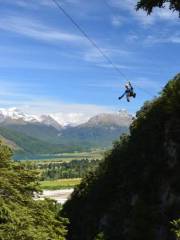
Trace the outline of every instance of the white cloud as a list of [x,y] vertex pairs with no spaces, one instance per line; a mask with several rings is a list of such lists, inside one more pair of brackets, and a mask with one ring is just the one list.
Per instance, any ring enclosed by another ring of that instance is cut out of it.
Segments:
[[34,112],[34,114],[43,114],[41,113],[50,114],[56,114],[61,113],[66,114],[70,114],[74,113],[83,114],[87,116],[92,116],[99,113],[106,112],[111,112],[112,110],[112,108],[110,107],[97,105],[89,104],[81,104],[69,103],[65,103],[60,101],[56,101],[41,99],[37,100],[36,98],[29,103],[28,102],[25,104],[27,109],[29,109],[30,112]]
[[79,0],[66,0],[66,3],[76,4],[80,4],[82,2]]
[[[26,37],[43,41],[54,44],[67,43],[80,48],[79,53],[76,49],[76,54],[72,54],[68,55],[67,51],[61,51],[60,54],[64,54],[65,57],[76,58],[84,60],[88,62],[96,63],[98,66],[106,68],[111,68],[111,67],[104,58],[101,53],[91,46],[87,40],[79,35],[75,34],[68,33],[64,31],[58,30],[58,29],[46,26],[42,22],[33,20],[33,19],[25,17],[9,16],[11,17],[0,17],[0,29],[1,29],[22,35]],[[0,67],[22,68],[35,69],[48,69],[46,70],[70,69],[70,66],[66,66],[62,63],[54,63],[47,61],[39,62],[35,60],[32,61],[24,59],[23,60],[21,56],[21,61],[18,62],[18,59],[9,58],[5,56],[4,58],[0,60]],[[110,47],[103,47],[101,49],[105,55],[111,58],[117,58],[121,56],[126,57],[132,54],[128,51],[118,49]],[[119,64],[119,68],[126,68],[126,66]]]
[[159,81],[155,80],[151,80],[146,78],[137,78],[135,79],[134,79],[133,83],[136,88],[140,88],[140,90],[147,91],[147,92],[151,91],[152,93],[152,91],[156,93],[158,91],[160,91],[158,90],[162,88],[162,87]]
[[101,63],[97,65],[100,67],[105,68],[114,69],[115,72],[115,68],[118,68],[121,72],[121,69],[130,69],[135,68],[133,66],[120,64],[113,64],[113,65],[106,63],[108,64],[104,63]]
[[50,116],[51,116],[59,123],[63,126],[70,125],[75,125],[84,123],[88,121],[91,116],[89,115],[88,115],[81,113],[65,113],[59,112],[61,113],[50,114]]
[[41,60],[41,62],[37,60],[28,60],[22,59],[18,61],[18,59],[8,58],[3,57],[5,58],[1,59],[0,60],[0,68],[4,68],[13,69],[11,68],[20,69],[29,69],[46,70],[51,71],[49,70],[56,71],[67,70],[71,70],[74,68],[71,66],[69,66],[63,63],[62,61],[56,62],[55,61],[51,62],[46,61],[46,59],[42,60],[44,61]]
[[111,81],[113,80],[109,81],[109,83],[106,82],[98,83],[99,82],[95,83],[86,84],[86,86],[93,88],[102,88],[100,89],[106,88],[111,89],[109,88],[114,89],[121,89],[123,87],[123,83],[121,82],[113,82]]
[[179,22],[179,17],[177,12],[171,12],[173,11],[169,10],[169,8],[168,4],[164,4],[165,7],[160,9],[156,8],[153,13],[154,15],[155,13],[155,17],[160,19],[163,20],[174,20],[178,22]]
[[112,16],[112,25],[116,27],[119,27],[123,25],[123,21],[124,22],[122,17],[120,16]]
[[[102,51],[106,57],[110,59],[108,60],[105,56],[104,58],[102,54],[94,48],[94,49],[92,48],[84,52],[84,60],[91,63],[95,64],[96,66],[101,68],[110,69],[114,68],[113,72],[114,71],[118,71],[114,69],[117,68],[121,71],[121,69],[130,69],[135,68],[129,65],[119,63],[118,59],[129,59],[129,57],[132,57],[132,52],[131,52],[127,50],[123,50],[109,47],[110,48],[101,48]],[[123,72],[122,74],[124,75]],[[112,65],[111,63],[112,61]]]
[[79,35],[70,33],[63,31],[60,30],[56,28],[46,26],[46,24],[39,21],[35,21],[35,20],[29,18],[29,19],[25,17],[9,16],[10,17],[5,17],[0,19],[0,29],[7,31],[16,33],[28,37],[39,40],[53,43],[66,42],[76,44],[87,44],[87,41]]
[[[145,89],[152,91],[152,90],[156,92],[157,91],[162,88],[161,83],[155,80],[151,80],[146,78],[134,78],[136,79],[132,79],[132,83],[135,88]],[[88,87],[101,88],[109,88],[118,90],[118,89],[123,91],[126,81],[119,79],[118,81],[112,82],[112,80],[108,82],[96,83],[92,83],[87,85]]]
[[[17,6],[21,8],[34,9],[38,9],[43,6],[46,7],[53,7],[53,5],[51,1],[47,0],[27,0],[29,1],[25,0],[6,0],[6,4],[13,5]],[[0,3],[4,4],[4,0],[0,0]]]
[[4,78],[0,78],[0,83],[1,87],[0,96],[3,93],[11,96],[11,94],[13,95],[17,93],[18,94],[21,92],[19,91],[24,91],[25,87],[27,89],[31,87],[36,87],[36,86],[40,87],[39,86],[37,82],[36,85],[31,83],[30,81],[26,81],[22,83],[17,83],[15,79],[14,79],[10,81],[8,79]]
[[[96,62],[94,63],[104,62],[104,59],[100,52],[96,49],[92,48],[92,49],[87,50],[89,51],[84,52],[84,60],[88,62],[94,62],[92,63]],[[102,49],[102,51],[106,54],[107,54],[107,50],[106,52],[105,49]]]
[[180,41],[180,33],[179,35],[171,36],[169,39],[170,42],[174,43],[178,43],[179,45]]
[[[1,78],[0,82],[1,83],[0,100],[0,104],[1,108],[10,108],[15,107],[21,110],[26,113],[39,116],[45,114],[52,115],[56,119],[63,125],[69,123],[74,124],[81,123],[87,121],[91,117],[97,114],[107,112],[111,112],[115,111],[115,107],[91,104],[67,103],[60,100],[55,100],[48,98],[43,97],[39,92],[32,91],[37,88],[39,89],[38,83],[33,84],[27,81],[27,82],[17,84],[17,81],[16,83],[4,81]],[[28,94],[26,89],[30,89]]]
[[132,43],[136,42],[139,38],[139,36],[135,33],[129,33],[131,34],[127,34],[127,38],[125,39],[129,42],[133,42]]
[[178,32],[172,33],[168,32],[166,33],[160,34],[155,36],[153,35],[149,35],[145,38],[144,42],[147,44],[165,43],[172,43],[179,44],[180,42],[180,32]]
[[[96,63],[99,66],[107,68],[111,68],[112,67],[97,49],[93,48],[91,48],[85,52],[84,53],[84,60],[88,62]],[[110,48],[101,48],[102,52],[108,57],[112,59],[115,58],[123,57],[127,57],[131,56],[132,53],[130,51],[118,49],[109,47]],[[124,65],[119,65],[119,67],[122,67],[127,68]]]

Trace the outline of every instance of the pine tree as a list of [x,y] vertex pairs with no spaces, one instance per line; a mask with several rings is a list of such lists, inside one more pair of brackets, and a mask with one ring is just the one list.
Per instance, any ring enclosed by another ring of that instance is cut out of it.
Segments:
[[58,204],[51,200],[37,201],[33,199],[35,193],[39,192],[38,181],[38,176],[36,171],[26,169],[25,165],[11,161],[11,157],[12,153],[10,149],[0,143],[0,240],[65,240],[66,230],[65,225],[67,222],[67,220],[60,217],[59,214],[60,208]]

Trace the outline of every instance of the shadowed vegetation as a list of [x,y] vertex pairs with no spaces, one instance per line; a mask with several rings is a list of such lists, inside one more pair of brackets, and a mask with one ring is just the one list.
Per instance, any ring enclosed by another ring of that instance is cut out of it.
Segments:
[[89,173],[75,190],[71,198],[64,206],[63,214],[70,219],[70,223],[68,240],[90,240],[99,239],[110,240],[114,239],[129,240],[170,240],[179,239],[179,221],[174,222],[174,229],[176,229],[176,236],[172,229],[172,220],[180,218],[180,186],[179,188],[180,157],[180,74],[167,84],[160,96],[151,102],[147,102],[137,114],[137,116],[130,128],[130,135],[126,135],[114,144],[113,148],[107,155],[96,171]]

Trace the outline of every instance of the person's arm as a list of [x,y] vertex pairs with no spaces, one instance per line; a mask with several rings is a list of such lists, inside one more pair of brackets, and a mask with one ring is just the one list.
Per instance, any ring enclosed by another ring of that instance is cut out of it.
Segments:
[[132,92],[133,90],[133,88],[130,82],[129,83],[129,88]]
[[128,82],[130,88],[132,88],[132,86],[130,82]]

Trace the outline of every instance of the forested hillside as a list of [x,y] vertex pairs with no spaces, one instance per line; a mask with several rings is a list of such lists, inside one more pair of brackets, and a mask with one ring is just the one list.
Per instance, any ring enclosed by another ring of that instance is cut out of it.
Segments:
[[0,135],[4,137],[2,138],[1,136],[0,140],[1,140],[7,143],[14,151],[13,159],[29,158],[38,156],[42,154],[55,154],[65,152],[81,151],[82,149],[80,146],[72,145],[69,146],[64,144],[55,144],[32,137],[18,131],[11,129],[6,128],[4,127],[0,127]]
[[[137,112],[137,117],[130,126],[130,134],[123,136],[120,140],[115,143],[113,149],[107,153],[105,159],[96,171],[88,174],[73,194],[70,200],[65,204],[63,214],[70,219],[69,235],[68,240],[93,240],[97,239],[116,240],[170,240],[179,239],[172,230],[176,227],[171,223],[174,219],[180,218],[180,147],[180,73],[176,77],[167,84],[159,97],[150,102],[146,102],[139,112]],[[180,228],[177,221],[176,225],[177,235]]]
[[33,200],[33,195],[39,191],[37,182],[38,180],[37,173],[34,171],[28,170],[22,165],[16,163],[10,160],[11,156],[11,150],[7,147],[0,144],[0,240],[5,240],[61,240],[65,239],[66,232],[66,228],[67,220],[62,218],[58,215],[59,209],[60,211],[60,206],[53,201],[49,200],[41,201],[37,201]]

